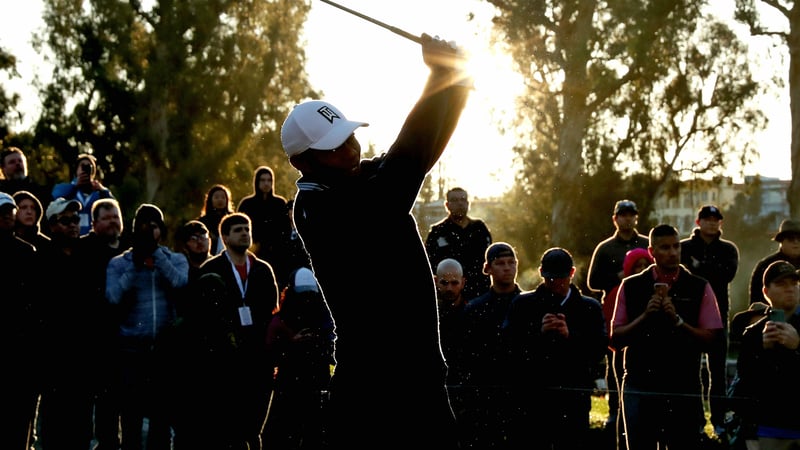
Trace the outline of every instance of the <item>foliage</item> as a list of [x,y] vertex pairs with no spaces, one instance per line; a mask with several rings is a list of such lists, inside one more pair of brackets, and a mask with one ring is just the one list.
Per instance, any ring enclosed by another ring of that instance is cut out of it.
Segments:
[[55,58],[52,80],[44,89],[43,113],[35,129],[36,147],[52,147],[70,165],[80,151],[94,153],[104,174],[104,183],[112,189],[129,217],[139,202],[152,202],[161,206],[176,225],[199,214],[205,192],[215,183],[222,183],[231,188],[235,202],[252,191],[253,170],[262,163],[276,170],[276,193],[293,196],[294,169],[287,162],[279,140],[279,128],[293,103],[314,95],[304,71],[305,55],[298,37],[310,3],[284,0],[267,2],[159,0],[146,10],[139,1],[99,0],[84,1],[46,0],[44,16],[47,30],[37,40],[38,46],[48,46]]
[[[800,217],[800,139],[796,136],[800,126],[800,65],[797,56],[800,51],[800,4],[792,0],[736,0],[735,18],[749,27],[751,35],[773,39],[776,47],[780,45],[785,46],[790,59],[788,78],[789,87],[792,136],[790,152],[791,179],[787,194],[791,217]],[[761,9],[772,11],[771,17],[778,16],[786,20],[773,20],[769,22],[762,20]],[[782,88],[782,80],[778,78],[773,81]]]
[[[16,109],[20,99],[19,94],[13,93],[8,93],[4,87],[0,84],[0,138],[4,137],[9,135],[10,130],[15,123],[21,119],[20,113]],[[0,48],[0,73],[6,72],[9,79],[20,76],[16,68],[16,60],[15,56]]]
[[762,209],[762,184],[760,178],[756,177],[754,181],[747,184],[747,190],[736,197],[733,203],[726,212],[726,217],[733,217],[739,220],[724,220],[723,237],[735,243],[740,251],[739,268],[736,276],[730,286],[731,315],[749,307],[749,284],[753,269],[759,260],[777,250],[779,244],[771,239],[775,236],[770,230],[774,230],[774,224],[780,222],[784,217],[776,218],[774,213],[762,217],[759,213]]
[[[742,136],[764,124],[764,116],[748,103],[759,92],[744,58],[744,47],[727,27],[702,14],[703,2],[679,1],[645,2],[630,0],[591,2],[576,0],[537,0],[527,1],[487,0],[499,9],[494,21],[498,39],[510,46],[517,69],[523,74],[527,91],[518,101],[516,131],[519,137],[516,151],[523,162],[514,192],[507,196],[510,211],[528,210],[527,218],[514,217],[520,236],[533,237],[534,254],[555,244],[569,248],[578,259],[588,259],[599,238],[613,232],[610,209],[619,198],[631,198],[641,206],[640,217],[646,217],[655,198],[685,171],[711,174],[724,172],[731,161],[750,159],[755,151]],[[640,224],[640,231],[647,232],[646,224]]]

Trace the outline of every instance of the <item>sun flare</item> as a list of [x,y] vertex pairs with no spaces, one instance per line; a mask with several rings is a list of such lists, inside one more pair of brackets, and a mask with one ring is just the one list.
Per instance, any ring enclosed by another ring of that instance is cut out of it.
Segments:
[[[475,87],[447,148],[432,174],[435,184],[442,176],[445,189],[458,185],[466,189],[472,197],[496,197],[502,195],[513,183],[513,138],[502,134],[497,130],[513,116],[515,98],[522,93],[522,78],[514,72],[511,57],[499,46],[492,46],[489,37],[493,7],[485,2],[471,1],[404,2],[392,3],[363,0],[349,0],[341,2],[344,6],[417,36],[424,33],[457,43],[468,55],[467,69],[473,78]],[[326,99],[339,106],[349,119],[369,122],[370,126],[358,130],[356,134],[363,147],[372,145],[378,153],[388,149],[421,91],[428,71],[422,62],[419,45],[374,24],[323,3],[314,3],[305,30],[308,57],[307,68],[313,85],[322,91]]]

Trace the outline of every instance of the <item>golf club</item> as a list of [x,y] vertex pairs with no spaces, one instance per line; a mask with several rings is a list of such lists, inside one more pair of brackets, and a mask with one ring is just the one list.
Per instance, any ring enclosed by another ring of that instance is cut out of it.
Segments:
[[345,11],[358,17],[373,23],[397,34],[416,43],[421,44],[421,40],[419,36],[416,36],[404,30],[397,28],[375,19],[341,5],[329,0],[320,0],[323,2]]

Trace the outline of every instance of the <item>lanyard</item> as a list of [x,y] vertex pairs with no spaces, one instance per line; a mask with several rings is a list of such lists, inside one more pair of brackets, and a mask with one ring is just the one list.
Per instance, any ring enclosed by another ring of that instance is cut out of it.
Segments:
[[83,207],[85,207],[91,195],[90,193],[88,196],[83,193],[80,189],[77,189],[76,195],[76,199],[81,203]]
[[[227,250],[223,251],[231,266],[240,291],[243,303],[244,305],[245,294],[247,289],[247,285],[249,281],[249,277],[243,282],[238,270],[228,254]],[[249,257],[246,257],[246,273],[249,275],[250,265],[250,261]]]

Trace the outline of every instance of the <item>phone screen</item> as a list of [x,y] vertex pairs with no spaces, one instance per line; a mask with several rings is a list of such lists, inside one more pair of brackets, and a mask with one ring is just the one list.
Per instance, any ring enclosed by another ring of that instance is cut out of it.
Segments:
[[783,310],[777,309],[772,309],[769,314],[769,320],[775,322],[785,322],[785,313]]

